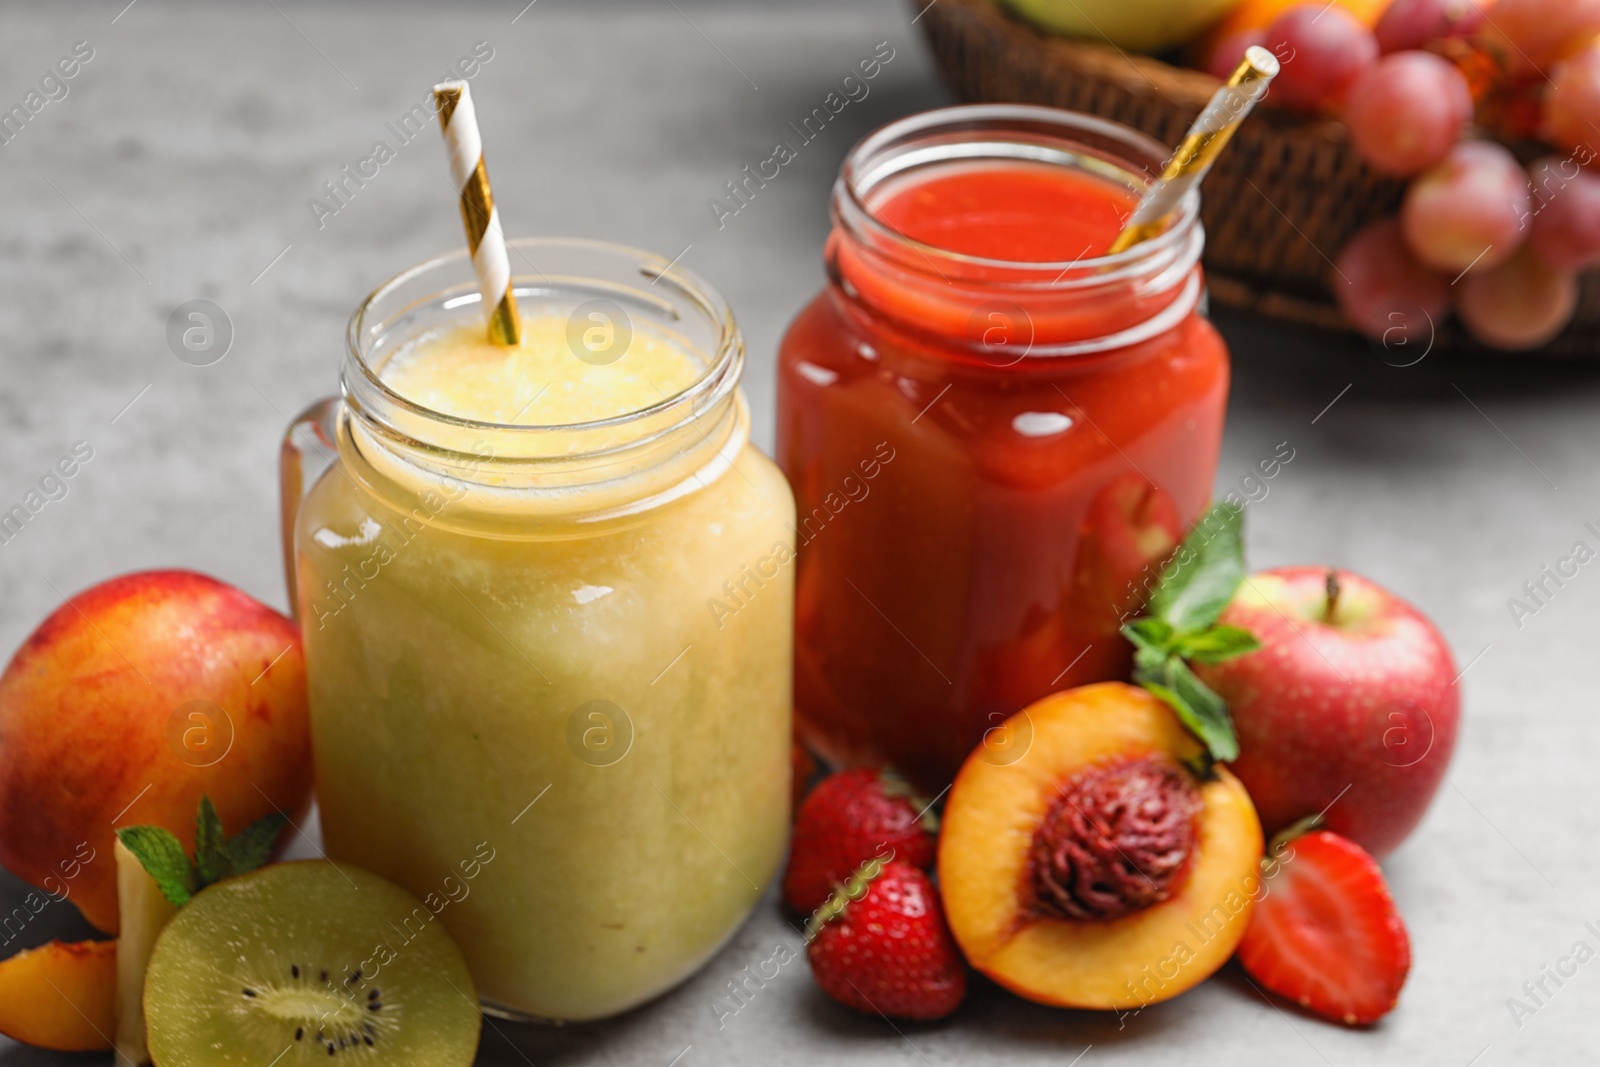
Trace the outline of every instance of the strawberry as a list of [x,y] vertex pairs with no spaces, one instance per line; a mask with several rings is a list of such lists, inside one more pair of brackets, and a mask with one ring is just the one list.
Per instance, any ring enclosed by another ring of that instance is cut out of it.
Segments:
[[1409,937],[1376,862],[1365,850],[1347,839],[1325,830],[1299,836],[1268,870],[1268,893],[1256,906],[1237,952],[1244,969],[1264,986],[1321,1016],[1350,1025],[1371,1024],[1394,1008],[1411,964]]
[[906,1019],[931,1020],[950,1014],[962,1003],[966,988],[966,968],[947,926],[939,896],[926,873],[901,861],[868,860],[813,916],[807,927],[809,963],[818,986],[833,999],[855,1010]]
[[797,814],[783,889],[785,898],[796,911],[808,914],[823,904],[836,886],[867,860],[891,848],[897,858],[917,868],[929,869],[935,860],[937,819],[929,809],[929,803],[916,796],[909,786],[892,772],[864,768],[836,773],[819,783],[804,800]]

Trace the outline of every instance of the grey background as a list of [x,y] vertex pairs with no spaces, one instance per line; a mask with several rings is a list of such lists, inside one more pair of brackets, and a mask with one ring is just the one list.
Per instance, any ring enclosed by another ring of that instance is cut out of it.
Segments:
[[[760,445],[772,443],[773,352],[790,315],[818,288],[828,186],[850,142],[887,119],[948,102],[907,4],[714,4],[651,0],[602,5],[556,0],[487,3],[341,7],[260,0],[206,6],[100,0],[91,4],[0,5],[0,110],[9,109],[74,41],[90,40],[96,56],[0,155],[0,504],[13,505],[76,440],[89,441],[95,457],[0,555],[0,649],[9,651],[67,594],[126,570],[165,566],[199,568],[281,607],[274,458],[286,416],[333,389],[344,321],[359,298],[391,272],[461,242],[437,142],[419,138],[319,231],[305,204],[478,39],[496,52],[474,84],[497,198],[509,232],[609,238],[677,255],[723,290],[743,322],[752,355],[747,381]],[[1399,1010],[1372,1032],[1349,1032],[1267,1004],[1229,970],[1191,994],[1128,1021],[1034,1007],[979,981],[966,1008],[943,1025],[894,1027],[832,1006],[796,961],[721,1027],[711,1006],[725,982],[795,938],[771,899],[699,978],[656,1004],[605,1025],[537,1029],[495,1024],[484,1032],[484,1063],[716,1064],[1073,1062],[1077,1062],[1538,1064],[1585,1059],[1595,1043],[1600,963],[1589,963],[1518,1029],[1505,1002],[1581,938],[1600,949],[1596,861],[1594,648],[1600,564],[1589,565],[1519,629],[1505,603],[1599,519],[1595,372],[1520,358],[1468,362],[1437,352],[1409,369],[1390,368],[1369,345],[1222,316],[1237,374],[1219,488],[1287,440],[1296,457],[1246,515],[1252,566],[1311,561],[1350,567],[1400,592],[1438,620],[1467,670],[1465,727],[1449,779],[1421,830],[1385,865],[1413,938],[1416,965]],[[885,39],[897,53],[873,87],[720,232],[704,203]],[[191,298],[220,303],[236,329],[231,353],[209,368],[179,362],[164,343],[168,313]],[[26,932],[27,944],[86,932],[69,907],[53,905]],[[0,1042],[0,1067],[72,1061]],[[24,889],[0,875],[0,907],[9,912]]]

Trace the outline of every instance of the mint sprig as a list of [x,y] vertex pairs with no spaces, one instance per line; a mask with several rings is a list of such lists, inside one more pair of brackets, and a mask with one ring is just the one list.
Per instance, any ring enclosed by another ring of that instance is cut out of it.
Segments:
[[198,891],[198,880],[194,869],[177,838],[160,827],[141,825],[116,830],[119,840],[137,858],[170,902],[179,907],[187,903],[194,893]]
[[1205,745],[1211,761],[1230,761],[1238,756],[1238,740],[1225,702],[1195,675],[1189,663],[1216,664],[1260,648],[1258,640],[1246,630],[1216,622],[1245,577],[1242,541],[1242,509],[1226,502],[1215,504],[1194,526],[1162,571],[1148,603],[1150,615],[1122,626],[1122,633],[1135,647],[1134,680],[1170,706],[1188,729]]
[[200,890],[219,881],[253,870],[266,862],[287,820],[282,814],[275,813],[257,820],[233,838],[225,837],[219,816],[208,796],[202,796],[196,820],[195,856],[192,861],[175,835],[164,828],[148,825],[127,827],[116,830],[119,840],[136,857],[166,898],[176,907],[183,907]]

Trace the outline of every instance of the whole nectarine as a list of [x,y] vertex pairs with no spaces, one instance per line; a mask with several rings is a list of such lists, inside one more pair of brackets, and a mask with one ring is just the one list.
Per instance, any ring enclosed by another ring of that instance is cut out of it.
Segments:
[[297,820],[309,802],[311,763],[304,667],[298,628],[290,620],[229,585],[190,571],[152,571],[121,576],[75,596],[46,619],[21,646],[0,678],[0,862],[19,877],[74,901],[89,921],[109,934],[118,931],[117,878],[112,835],[117,825],[163,825],[192,849],[195,811],[203,794],[212,798],[228,833],[237,833],[254,820],[277,810]]

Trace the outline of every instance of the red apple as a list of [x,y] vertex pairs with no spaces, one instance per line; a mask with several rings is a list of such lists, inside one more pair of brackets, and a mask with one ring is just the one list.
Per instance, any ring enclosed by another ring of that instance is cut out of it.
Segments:
[[1219,665],[1197,667],[1201,677],[1227,701],[1238,733],[1240,752],[1231,769],[1247,786],[1269,835],[1308,815],[1324,812],[1327,829],[1354,840],[1377,857],[1394,850],[1418,824],[1443,779],[1458,733],[1460,701],[1455,662],[1442,634],[1417,609],[1372,582],[1345,571],[1299,565],[1262,572],[1246,579],[1220,621],[1252,631],[1263,648]]
[[113,828],[143,823],[164,826],[191,849],[200,796],[210,796],[229,835],[276,809],[298,821],[310,801],[311,765],[306,685],[299,631],[293,622],[235,588],[188,571],[151,571],[119,577],[76,595],[45,620],[16,652],[0,680],[0,860],[14,875],[76,904],[90,922],[110,934],[118,930],[117,868],[113,852]]

